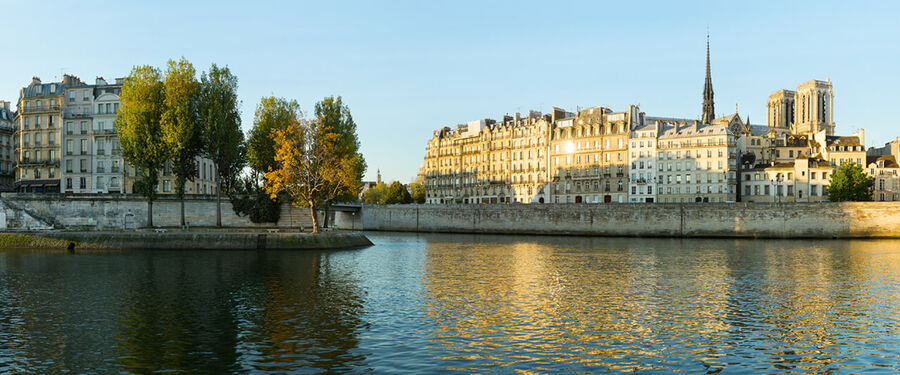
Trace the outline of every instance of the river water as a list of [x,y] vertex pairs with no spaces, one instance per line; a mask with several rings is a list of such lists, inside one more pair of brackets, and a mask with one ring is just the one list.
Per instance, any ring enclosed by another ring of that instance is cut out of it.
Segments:
[[895,372],[900,370],[900,241],[800,241],[681,239],[642,239],[368,233],[375,246],[358,250],[299,252],[215,251],[40,252],[0,251],[0,373],[142,373],[161,371],[176,373],[318,373],[322,372],[429,373],[589,373],[620,371],[707,373],[822,372]]

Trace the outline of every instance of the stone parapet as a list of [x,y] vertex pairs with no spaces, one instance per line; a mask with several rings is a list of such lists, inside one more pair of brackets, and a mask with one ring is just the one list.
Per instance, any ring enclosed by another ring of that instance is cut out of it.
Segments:
[[768,204],[764,203],[616,204],[472,205],[417,205],[363,206],[357,228],[365,230],[431,232],[579,235],[592,236],[676,237],[809,238],[900,238],[900,203],[888,202],[855,202],[851,203],[812,203]]

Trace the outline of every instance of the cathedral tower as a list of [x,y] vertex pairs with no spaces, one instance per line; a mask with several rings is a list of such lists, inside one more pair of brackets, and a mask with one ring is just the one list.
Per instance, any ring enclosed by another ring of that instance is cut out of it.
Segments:
[[833,90],[830,80],[823,81],[811,80],[798,85],[796,94],[795,111],[796,113],[794,133],[801,134],[817,133],[823,130],[830,136],[834,134],[835,125],[833,121]]
[[702,122],[704,124],[709,124],[715,118],[714,103],[714,95],[712,85],[710,63],[709,34],[707,37],[706,71],[705,83],[703,93]]
[[795,104],[796,92],[789,90],[780,90],[770,94],[767,104],[767,127],[780,129],[789,130],[794,126],[795,120]]

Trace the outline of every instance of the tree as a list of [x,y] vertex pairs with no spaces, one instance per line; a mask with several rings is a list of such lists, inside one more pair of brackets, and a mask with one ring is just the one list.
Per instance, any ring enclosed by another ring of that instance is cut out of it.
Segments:
[[384,183],[377,183],[376,185],[370,188],[363,194],[362,199],[363,203],[370,204],[384,204],[387,193],[388,186]]
[[412,191],[412,197],[416,204],[421,204],[425,203],[426,199],[426,194],[425,187],[424,183],[418,182],[414,182],[410,184],[410,188]]
[[200,90],[200,85],[196,78],[196,72],[191,63],[183,57],[179,61],[169,60],[165,78],[163,82],[165,95],[164,102],[165,108],[162,114],[161,123],[163,134],[163,140],[168,150],[173,173],[176,177],[175,186],[175,196],[181,200],[181,225],[185,226],[184,207],[185,184],[189,180],[194,180],[198,175],[199,170],[196,160],[202,150],[202,130],[198,115],[197,107]]
[[384,202],[386,204],[408,204],[413,202],[413,199],[406,187],[398,181],[394,181],[389,185]]
[[289,100],[272,96],[262,98],[255,111],[254,123],[249,133],[247,143],[247,160],[250,167],[257,172],[263,174],[275,169],[277,165],[275,161],[276,147],[273,135],[275,130],[283,130],[290,126],[299,122],[302,116],[299,104],[294,100]]
[[244,135],[240,128],[241,123],[237,93],[238,80],[227,67],[220,68],[213,64],[208,72],[204,72],[201,79],[198,104],[199,120],[202,130],[203,137],[204,153],[211,159],[215,166],[216,190],[216,225],[221,227],[221,194],[224,182],[226,192],[232,193],[236,186],[236,182],[244,165],[244,154],[246,149],[244,145]]
[[135,168],[139,178],[135,184],[136,190],[146,197],[148,202],[148,225],[152,227],[152,203],[155,198],[159,171],[163,166],[169,155],[167,146],[163,143],[163,130],[160,122],[164,106],[164,89],[159,70],[150,66],[145,65],[134,67],[122,86],[120,97],[121,106],[114,122],[123,156],[126,162]]
[[832,174],[831,180],[828,189],[829,200],[837,202],[844,201],[872,201],[872,189],[874,185],[874,178],[866,175],[862,167],[854,163],[848,162],[841,165],[836,172]]
[[328,211],[332,201],[355,201],[361,188],[362,178],[366,168],[365,160],[359,150],[360,146],[356,132],[356,125],[350,113],[349,107],[343,104],[341,97],[330,96],[315,104],[314,112],[317,120],[328,132],[336,134],[335,145],[335,153],[342,164],[341,169],[345,171],[346,180],[335,182],[343,186],[340,193],[334,197],[325,201],[323,207],[326,213],[325,218],[325,226],[328,227]]
[[316,208],[337,197],[346,193],[348,187],[345,182],[351,180],[352,170],[345,168],[348,164],[341,160],[337,148],[338,135],[320,121],[313,120],[304,122],[296,121],[290,124],[287,128],[274,130],[275,152],[276,167],[265,174],[265,189],[273,199],[279,194],[284,194],[295,207],[308,207],[313,223],[313,233],[317,233],[319,225],[316,215]]

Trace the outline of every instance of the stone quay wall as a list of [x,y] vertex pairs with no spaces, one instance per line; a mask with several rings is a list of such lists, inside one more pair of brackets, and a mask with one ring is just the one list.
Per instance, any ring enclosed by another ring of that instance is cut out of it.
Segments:
[[801,238],[860,238],[875,237],[900,238],[900,202],[854,202],[850,203],[701,203],[679,204],[658,203],[642,204],[527,204],[497,205],[365,205],[357,217],[348,216],[335,220],[346,228],[382,231],[437,232],[512,234],[556,234],[596,236],[687,237]]
[[[31,218],[44,223],[49,227],[94,230],[117,229],[133,229],[147,226],[147,202],[143,197],[134,195],[79,195],[28,193],[3,193],[0,197],[5,218],[0,229],[22,229],[39,228],[35,225],[25,225],[20,222],[22,217]],[[278,223],[252,223],[248,216],[240,216],[235,213],[228,198],[224,196],[221,201],[222,224],[226,227],[255,227],[310,228],[312,222],[308,210],[298,209],[286,204],[281,207],[281,214]],[[185,221],[191,226],[216,226],[216,197],[202,196],[186,196],[185,201]],[[180,207],[181,201],[170,196],[161,196],[153,205],[153,226],[180,227]]]
[[244,249],[273,250],[341,249],[370,246],[373,244],[360,232],[329,232],[317,234],[287,233],[198,232],[180,232],[176,231],[161,233],[146,231],[46,231],[34,234],[18,233],[0,233],[0,248],[9,249],[35,249],[62,250],[104,249],[207,250],[240,250]]

